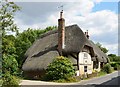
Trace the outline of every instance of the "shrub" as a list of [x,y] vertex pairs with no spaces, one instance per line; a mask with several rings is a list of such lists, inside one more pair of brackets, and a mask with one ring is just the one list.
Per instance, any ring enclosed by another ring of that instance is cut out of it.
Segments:
[[120,70],[120,65],[118,64],[117,63],[114,67],[114,70]]
[[75,70],[72,64],[68,58],[61,56],[56,58],[55,58],[52,63],[49,63],[51,64],[47,67],[46,72],[46,74],[44,78],[46,79],[44,80],[53,81],[54,80],[67,79],[75,75]]
[[116,63],[117,62],[114,62],[110,63],[111,67],[115,67]]
[[11,75],[10,76],[10,72],[6,72],[3,76],[2,81],[3,79],[2,87],[19,87],[19,86],[18,83],[19,85],[19,81],[15,76]]
[[114,69],[115,70],[120,70],[120,63],[118,62],[114,62],[110,63],[111,65]]
[[109,63],[105,65],[104,66],[102,70],[103,71],[107,73],[111,73],[112,72],[112,68],[110,64]]

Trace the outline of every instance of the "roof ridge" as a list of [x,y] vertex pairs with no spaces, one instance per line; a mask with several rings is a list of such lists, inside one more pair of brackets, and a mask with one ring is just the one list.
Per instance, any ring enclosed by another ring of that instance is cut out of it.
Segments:
[[[47,32],[42,34],[38,39],[45,37],[52,34],[58,33],[58,29],[53,29],[55,30],[51,30]],[[79,26],[76,24],[72,24],[74,25],[65,26],[65,28],[76,26]]]
[[48,36],[52,34],[54,34],[58,32],[58,30],[56,28],[55,30],[51,30],[47,32],[42,34],[38,39]]

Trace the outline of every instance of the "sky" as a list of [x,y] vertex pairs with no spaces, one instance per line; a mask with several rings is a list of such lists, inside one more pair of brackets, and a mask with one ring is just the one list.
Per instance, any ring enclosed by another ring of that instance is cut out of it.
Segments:
[[97,42],[101,43],[101,44],[109,50],[108,54],[110,54],[110,53],[118,55],[118,4],[117,0],[113,2],[112,0],[109,0],[109,2],[106,0],[78,0],[80,1],[73,0],[69,2],[67,2],[63,0],[63,2],[41,2],[14,2],[23,9],[20,10],[22,11],[17,12],[15,16],[15,22],[18,26],[20,30],[20,32],[23,32],[23,30],[27,30],[29,28],[38,29],[43,29],[47,27],[48,26],[56,26],[58,23],[59,14],[61,10],[61,8],[57,8],[62,5],[63,5],[65,24],[67,26],[75,24],[77,24],[83,31],[84,33],[87,29],[88,30],[90,37],[90,39],[96,43]]

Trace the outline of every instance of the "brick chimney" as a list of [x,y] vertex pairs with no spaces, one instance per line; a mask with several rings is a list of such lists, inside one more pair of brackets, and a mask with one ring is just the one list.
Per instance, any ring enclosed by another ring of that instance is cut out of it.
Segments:
[[89,39],[88,30],[85,32],[85,36]]
[[63,17],[63,9],[60,13],[60,19],[58,19],[58,47],[59,53],[62,57],[62,51],[65,47],[65,19]]

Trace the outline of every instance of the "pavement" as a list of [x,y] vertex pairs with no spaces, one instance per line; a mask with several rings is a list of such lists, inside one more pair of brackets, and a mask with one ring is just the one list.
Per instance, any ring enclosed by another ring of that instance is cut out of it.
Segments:
[[26,87],[27,85],[31,87],[35,87],[35,86],[39,87],[43,87],[47,86],[50,87],[48,86],[53,87],[53,86],[56,87],[57,86],[62,87],[60,86],[68,87],[69,86],[73,87],[76,86],[74,87],[81,85],[92,85],[90,86],[97,85],[120,85],[120,72],[116,71],[110,74],[104,75],[106,76],[96,77],[86,80],[81,80],[80,82],[68,83],[62,83],[48,82],[43,81],[29,80],[21,80],[20,84],[18,85],[21,85],[23,87],[25,86]]

